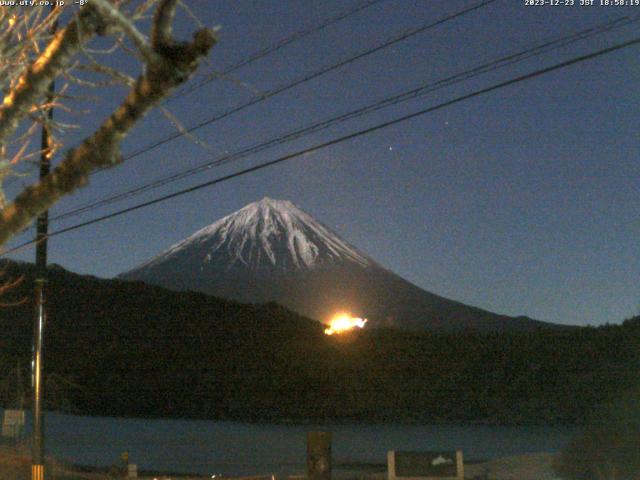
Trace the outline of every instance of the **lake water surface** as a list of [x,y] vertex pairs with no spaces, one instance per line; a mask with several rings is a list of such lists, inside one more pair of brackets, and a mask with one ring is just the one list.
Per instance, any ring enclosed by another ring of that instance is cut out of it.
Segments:
[[210,474],[238,475],[303,473],[306,467],[306,432],[316,429],[330,430],[333,434],[333,462],[336,467],[346,463],[368,463],[385,464],[387,450],[418,450],[461,449],[466,459],[490,459],[510,455],[533,452],[556,452],[563,448],[577,431],[577,428],[488,426],[327,425],[301,426],[261,425],[230,422],[178,420],[158,420],[77,416],[46,413],[46,453],[65,461],[83,465],[106,466],[117,463],[122,452],[129,451],[131,463],[137,463],[139,469]]

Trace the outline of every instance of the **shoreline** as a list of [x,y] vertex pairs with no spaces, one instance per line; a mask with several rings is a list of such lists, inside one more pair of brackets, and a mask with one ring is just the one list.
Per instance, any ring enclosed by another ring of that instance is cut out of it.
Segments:
[[[376,427],[400,426],[417,427],[423,426],[462,427],[525,427],[572,428],[582,428],[587,427],[589,423],[577,422],[526,422],[492,421],[488,419],[463,420],[394,418],[387,421],[373,419],[333,418],[302,418],[298,419],[289,417],[256,419],[255,417],[217,417],[179,416],[131,415],[127,416],[80,412],[68,412],[56,410],[45,410],[44,414],[101,419],[145,421],[209,422],[239,424],[269,427],[315,427],[322,428],[328,426],[357,426]],[[31,409],[25,409],[28,423],[31,417]],[[0,406],[0,413],[4,412],[7,408]]]
[[[482,478],[488,480],[559,480],[552,467],[558,454],[546,452],[537,452],[503,457],[486,461],[467,460],[464,464],[465,479]],[[103,467],[66,464],[49,457],[47,462],[51,470],[56,472],[56,477],[72,480],[111,480],[118,467]],[[7,480],[21,480],[29,478],[30,464],[30,455],[26,448],[16,449],[0,446],[0,477]],[[376,463],[340,462],[333,465],[332,478],[338,480],[383,480],[387,478],[386,464]],[[149,469],[141,469],[138,474],[138,478],[164,480],[210,480],[213,476],[183,472],[172,472]],[[221,480],[302,480],[306,478],[303,471],[295,474],[276,476],[272,474],[260,474],[236,476],[215,476]]]

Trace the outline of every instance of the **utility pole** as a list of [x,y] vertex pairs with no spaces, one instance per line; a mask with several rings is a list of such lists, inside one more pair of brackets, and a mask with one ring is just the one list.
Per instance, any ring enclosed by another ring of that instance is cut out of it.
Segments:
[[[42,352],[46,319],[47,251],[48,217],[48,210],[37,217],[36,250],[35,306],[34,334],[32,367],[33,371],[33,431],[31,480],[44,480],[45,476],[44,429],[44,417],[42,408],[43,400],[43,356]],[[39,175],[40,181],[50,173],[51,159],[53,152],[50,131],[50,122],[53,118],[53,104],[55,85],[53,81],[48,85],[46,117],[42,123],[40,169]],[[51,24],[50,33],[54,34],[57,29],[57,20]],[[53,14],[55,7],[52,3],[51,12]]]
[[16,409],[20,410],[24,410],[24,395],[22,381],[22,376],[20,362],[21,361],[17,360],[16,367],[16,388],[17,392],[16,397]]

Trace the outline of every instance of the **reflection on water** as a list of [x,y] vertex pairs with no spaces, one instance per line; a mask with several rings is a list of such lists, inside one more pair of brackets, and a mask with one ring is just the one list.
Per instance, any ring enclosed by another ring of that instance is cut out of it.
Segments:
[[366,425],[330,425],[298,426],[261,425],[227,422],[178,420],[156,420],[76,416],[46,413],[46,452],[62,460],[78,464],[104,466],[116,463],[124,450],[129,451],[132,464],[137,462],[139,469],[233,475],[302,473],[305,469],[307,430],[325,429],[333,431],[333,464],[362,463],[385,464],[387,451],[392,449],[407,450],[462,449],[466,459],[490,459],[515,454],[546,451],[555,452],[565,446],[577,429],[565,427],[448,426]]

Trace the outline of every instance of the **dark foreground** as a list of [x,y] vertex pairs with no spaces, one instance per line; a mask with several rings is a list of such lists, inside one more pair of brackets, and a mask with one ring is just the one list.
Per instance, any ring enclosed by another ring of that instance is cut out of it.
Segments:
[[[552,454],[538,453],[504,458],[486,462],[465,463],[465,478],[470,479],[495,480],[553,480],[557,478],[551,466],[556,457]],[[47,466],[48,473],[54,480],[112,480],[123,477],[117,468],[96,468],[68,465],[49,459]],[[30,480],[30,457],[28,451],[21,449],[0,448],[0,477],[4,480]],[[386,471],[384,465],[351,464],[343,467],[341,473],[332,476],[339,480],[355,479],[366,480],[386,480]],[[159,480],[211,480],[211,475],[204,476],[148,471],[141,471],[138,477]],[[273,476],[245,476],[243,477],[222,477],[221,480],[276,480]],[[305,477],[301,471],[300,475],[286,478],[299,480]]]
[[[49,315],[45,345],[47,409],[93,415],[213,419],[300,424],[312,422],[365,423],[564,425],[584,424],[598,406],[640,385],[640,321],[626,321],[624,325],[563,330],[543,329],[525,333],[421,333],[387,329],[365,330],[344,336],[325,336],[322,325],[274,304],[252,305],[240,304],[197,293],[178,293],[144,284],[84,277],[52,268],[49,285]],[[0,371],[7,372],[0,390],[0,405],[11,407],[22,393],[25,400],[32,339],[31,273],[7,266],[8,277],[26,275],[22,285],[6,294],[5,302],[26,299],[24,304],[0,309]]]

